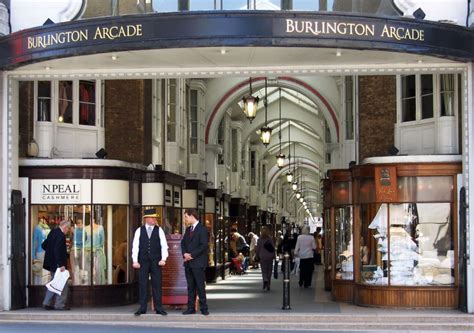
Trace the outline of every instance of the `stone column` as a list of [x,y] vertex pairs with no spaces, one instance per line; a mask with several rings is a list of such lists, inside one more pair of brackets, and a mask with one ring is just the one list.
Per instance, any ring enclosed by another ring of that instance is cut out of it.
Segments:
[[472,138],[474,135],[474,119],[473,115],[474,109],[474,62],[471,62],[468,67],[467,80],[467,95],[464,100],[467,106],[463,111],[465,118],[467,117],[467,123],[463,131],[463,164],[464,184],[466,187],[466,192],[468,205],[467,214],[467,234],[466,238],[467,246],[467,254],[469,258],[467,261],[467,297],[468,313],[474,313],[474,266],[473,262],[474,256],[474,229],[472,224],[474,223],[474,197],[473,193],[474,187],[474,165],[471,161],[474,156],[474,143]]

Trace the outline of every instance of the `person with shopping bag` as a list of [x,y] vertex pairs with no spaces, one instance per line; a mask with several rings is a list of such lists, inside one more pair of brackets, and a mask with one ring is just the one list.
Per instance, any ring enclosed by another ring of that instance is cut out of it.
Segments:
[[[59,224],[59,226],[51,231],[46,239],[41,245],[45,252],[45,256],[43,264],[43,269],[50,271],[53,280],[57,271],[62,272],[66,272],[67,255],[68,257],[67,251],[65,234],[68,234],[71,224],[69,220],[62,220]],[[47,310],[70,310],[70,308],[66,306],[68,291],[68,284],[67,280],[60,294],[49,289],[47,291],[43,303],[43,307]]]

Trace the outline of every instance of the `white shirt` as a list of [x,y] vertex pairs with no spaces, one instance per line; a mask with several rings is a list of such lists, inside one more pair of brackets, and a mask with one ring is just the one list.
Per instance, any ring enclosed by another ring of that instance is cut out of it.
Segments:
[[255,250],[259,237],[255,235],[251,238],[250,245],[249,244],[250,248],[250,252],[251,251]]
[[194,232],[195,229],[199,222],[200,221],[196,221],[192,226],[192,231]]
[[305,234],[298,236],[295,248],[295,255],[299,257],[300,259],[304,259],[313,258],[313,250],[316,249],[316,244],[313,236],[311,235],[303,235]]
[[[138,261],[139,244],[140,236],[140,231],[141,227],[135,231],[133,242],[132,245],[132,259],[133,263],[137,263]],[[162,261],[166,261],[167,258],[169,254],[168,253],[168,246],[164,232],[162,228],[159,228],[159,233],[161,248],[161,255]],[[145,224],[145,228],[148,228],[148,225]],[[153,228],[155,227],[154,225]]]

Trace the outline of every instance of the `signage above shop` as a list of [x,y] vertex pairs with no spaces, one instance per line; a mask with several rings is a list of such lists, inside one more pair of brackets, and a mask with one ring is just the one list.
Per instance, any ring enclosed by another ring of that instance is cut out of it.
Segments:
[[108,52],[151,49],[222,46],[248,46],[257,47],[279,46],[318,47],[381,50],[412,53],[444,57],[462,61],[474,61],[474,30],[455,25],[403,18],[393,18],[329,13],[252,11],[246,12],[220,11],[211,12],[161,13],[92,19],[71,22],[25,30],[0,38],[0,68],[13,68],[34,62],[50,59]]
[[77,204],[81,203],[86,204],[91,204],[91,181],[79,179],[75,180],[47,179],[33,179],[31,182],[31,204]]

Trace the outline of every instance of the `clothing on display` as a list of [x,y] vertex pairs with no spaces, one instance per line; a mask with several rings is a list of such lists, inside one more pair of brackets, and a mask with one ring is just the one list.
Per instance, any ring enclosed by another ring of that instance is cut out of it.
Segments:
[[[390,267],[390,285],[449,285],[454,283],[454,277],[452,273],[454,266],[454,253],[450,239],[449,229],[450,223],[450,203],[439,203],[433,204],[425,203],[411,204],[382,204],[369,226],[370,229],[376,229],[377,233],[373,236],[377,241],[377,250],[380,254],[381,259],[371,271],[368,266],[363,271],[362,277],[365,283],[379,285],[387,283],[387,270],[383,267]],[[388,212],[390,213],[389,240],[387,236]],[[441,242],[440,239],[448,239]]]
[[50,274],[48,270],[43,269],[43,264],[45,253],[41,246],[43,242],[47,237],[50,231],[50,227],[46,223],[45,219],[41,218],[38,224],[34,228],[33,232],[32,245],[32,261],[33,283],[35,285],[43,285],[50,280]]
[[[93,223],[92,232],[91,230],[91,226],[86,226],[84,229],[85,236],[84,247],[85,252],[84,255],[85,270],[87,271],[91,265],[91,259],[92,261],[92,279],[94,285],[100,285],[106,283],[106,260],[104,248],[105,238],[105,234],[103,226],[95,223]],[[87,285],[90,281],[86,281]]]

